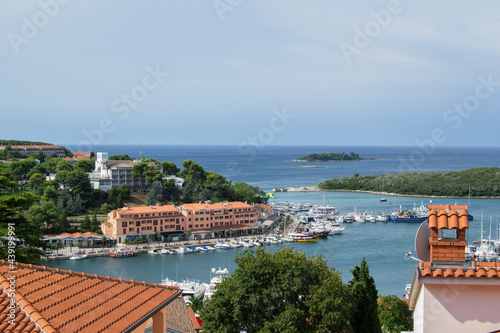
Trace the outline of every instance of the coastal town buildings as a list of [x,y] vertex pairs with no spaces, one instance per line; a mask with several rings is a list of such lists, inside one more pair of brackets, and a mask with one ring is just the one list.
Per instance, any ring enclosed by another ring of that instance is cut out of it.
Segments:
[[108,221],[101,224],[103,234],[114,239],[119,243],[123,243],[127,239],[133,241],[137,236],[160,233],[164,237],[180,235],[190,231],[194,234],[199,233],[204,237],[207,232],[213,232],[217,230],[240,229],[251,229],[257,225],[257,213],[253,205],[241,202],[221,202],[219,203],[196,203],[184,204],[178,207],[172,205],[162,206],[158,205],[150,206],[128,207],[112,211],[108,215]]
[[102,243],[103,236],[96,233],[88,232],[82,233],[76,232],[78,233],[63,233],[59,235],[52,235],[44,236],[43,241],[53,245],[60,243],[61,245],[68,246],[72,243],[76,247],[79,243],[87,245],[92,243],[92,241]]
[[98,333],[103,332],[157,333],[176,332],[196,332],[199,327],[198,323],[193,321],[192,316],[185,304],[181,292],[177,287],[173,287],[106,276],[102,276],[28,264],[12,263],[0,259],[0,332],[45,332],[49,333],[64,332]]
[[[28,156],[37,152],[42,151],[44,155],[49,156],[66,157],[66,153],[62,147],[57,145],[13,145],[10,147],[12,151],[17,151],[23,156]],[[7,146],[0,146],[0,150],[3,150],[7,148]]]
[[467,206],[447,206],[430,205],[429,209],[428,222],[424,222],[422,227],[429,227],[430,237],[417,237],[416,245],[424,254],[421,262],[415,269],[409,301],[410,309],[414,311],[414,332],[498,332],[500,325],[500,317],[496,311],[500,306],[500,264],[496,262],[478,262],[474,261],[470,264],[466,264],[466,230],[469,228]]

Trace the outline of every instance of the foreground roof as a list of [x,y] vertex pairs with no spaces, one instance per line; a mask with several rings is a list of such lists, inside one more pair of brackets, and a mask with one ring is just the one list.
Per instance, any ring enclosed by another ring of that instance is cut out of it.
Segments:
[[[0,259],[0,283],[1,287],[0,300],[0,332],[125,332],[134,328],[152,316],[181,294],[179,289],[150,283],[101,276],[94,274],[88,274],[40,266],[14,263],[14,270],[10,267],[8,262]],[[15,301],[14,321],[10,323],[10,298],[12,277],[15,277],[15,290],[12,297]]]

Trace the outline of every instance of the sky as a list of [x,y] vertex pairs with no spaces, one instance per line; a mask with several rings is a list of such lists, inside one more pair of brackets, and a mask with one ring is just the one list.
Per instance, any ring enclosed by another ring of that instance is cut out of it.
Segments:
[[60,144],[77,144],[84,150],[99,144],[327,145],[430,146],[497,146],[500,103],[500,2],[491,0],[478,2],[444,0],[439,2],[399,0],[382,1],[272,0],[137,1],[123,0],[44,0],[34,1],[0,0],[0,139],[34,140]]

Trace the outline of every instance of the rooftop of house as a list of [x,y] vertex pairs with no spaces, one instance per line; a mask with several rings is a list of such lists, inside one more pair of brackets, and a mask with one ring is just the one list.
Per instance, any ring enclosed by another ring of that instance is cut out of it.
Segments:
[[500,263],[494,262],[474,262],[470,265],[436,265],[430,262],[421,262],[419,266],[421,277],[440,278],[471,278],[500,279]]
[[[0,299],[0,332],[61,332],[65,331],[78,332],[122,332],[144,322],[164,307],[171,301],[181,295],[179,289],[155,284],[69,271],[41,266],[15,263],[14,268],[10,267],[10,263],[0,259],[0,284],[1,288]],[[9,317],[12,292],[15,303],[14,320],[9,323],[12,317]],[[11,291],[11,278],[15,279],[15,292]]]
[[145,206],[127,207],[120,209],[116,211],[121,215],[137,214],[150,213],[154,213],[175,212],[179,212],[178,208],[171,205],[154,205],[150,206]]
[[206,210],[216,210],[228,208],[234,209],[237,208],[253,208],[253,206],[249,204],[241,202],[221,202],[219,203],[188,203],[181,205],[182,209],[189,210],[197,211]]

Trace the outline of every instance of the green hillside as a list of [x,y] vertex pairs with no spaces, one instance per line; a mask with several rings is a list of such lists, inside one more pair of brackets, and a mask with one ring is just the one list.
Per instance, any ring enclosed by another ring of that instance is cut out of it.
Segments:
[[318,187],[325,190],[356,190],[380,192],[383,185],[383,191],[389,193],[408,195],[441,196],[466,197],[469,195],[469,185],[471,197],[500,196],[500,168],[494,167],[487,168],[476,168],[458,171],[448,172],[418,172],[389,174],[373,176],[349,177],[336,178],[327,180],[319,184]]

